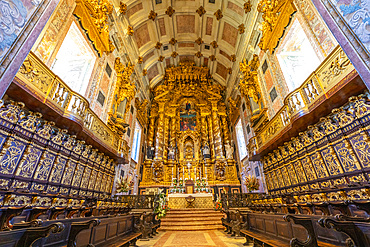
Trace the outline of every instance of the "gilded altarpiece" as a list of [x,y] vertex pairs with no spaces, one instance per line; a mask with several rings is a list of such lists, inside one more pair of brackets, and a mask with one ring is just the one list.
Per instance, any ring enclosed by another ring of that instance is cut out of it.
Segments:
[[202,178],[207,178],[209,185],[239,185],[229,130],[229,122],[223,95],[225,88],[212,80],[208,68],[195,66],[193,62],[184,62],[178,67],[167,68],[163,82],[152,90],[153,96],[148,124],[147,149],[146,159],[144,163],[143,178],[140,187],[157,186],[169,186],[173,178],[191,179]]

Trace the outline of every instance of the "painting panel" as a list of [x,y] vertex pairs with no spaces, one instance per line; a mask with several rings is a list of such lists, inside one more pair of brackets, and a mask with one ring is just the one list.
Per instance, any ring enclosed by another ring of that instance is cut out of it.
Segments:
[[196,129],[196,112],[194,109],[194,104],[190,102],[186,102],[182,105],[180,113],[180,131],[188,131],[186,130],[195,131]]

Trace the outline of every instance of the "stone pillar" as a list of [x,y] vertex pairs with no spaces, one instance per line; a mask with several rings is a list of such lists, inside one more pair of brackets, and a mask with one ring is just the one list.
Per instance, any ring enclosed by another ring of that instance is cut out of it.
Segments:
[[22,1],[17,1],[18,5],[14,5],[13,0],[8,0],[11,4],[12,8],[23,8],[18,10],[10,9],[5,9],[9,6],[3,6],[5,12],[27,12],[27,17],[20,17],[25,24],[22,26],[17,25],[11,17],[5,20],[9,22],[9,28],[13,32],[10,34],[5,34],[3,43],[8,44],[2,49],[2,54],[6,54],[3,58],[0,54],[0,98],[2,98],[17,72],[43,29],[54,10],[59,2],[59,0],[29,1],[29,6],[23,6]]

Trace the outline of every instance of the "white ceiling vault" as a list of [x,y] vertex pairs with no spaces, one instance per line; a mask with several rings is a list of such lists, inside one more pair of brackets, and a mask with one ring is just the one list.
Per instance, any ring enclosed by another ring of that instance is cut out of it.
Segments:
[[[121,0],[127,7],[126,13],[122,14],[117,11],[124,30],[131,26],[134,31],[132,36],[126,35],[126,43],[130,49],[129,53],[130,59],[137,64],[136,71],[140,72],[143,82],[152,88],[162,80],[166,67],[179,65],[181,61],[189,60],[194,61],[197,66],[207,66],[215,80],[224,86],[233,85],[238,76],[239,63],[244,56],[247,44],[251,36],[257,16],[256,7],[258,0],[153,0],[129,1]],[[117,0],[115,6],[120,5]],[[247,8],[250,3],[251,9]]]

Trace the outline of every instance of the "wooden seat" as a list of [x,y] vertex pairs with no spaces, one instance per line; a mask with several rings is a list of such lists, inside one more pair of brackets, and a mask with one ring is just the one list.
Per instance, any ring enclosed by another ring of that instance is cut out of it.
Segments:
[[255,247],[256,246],[260,245],[263,246],[271,246],[282,247],[286,246],[289,247],[290,245],[290,243],[266,236],[266,234],[259,233],[254,231],[242,229],[243,230],[240,230],[241,235],[245,236],[247,240],[247,243],[253,243]]
[[120,238],[113,242],[109,244],[104,245],[104,246],[111,247],[121,247],[136,246],[136,242],[142,235],[142,233],[137,233],[133,232],[126,235],[124,237]]

